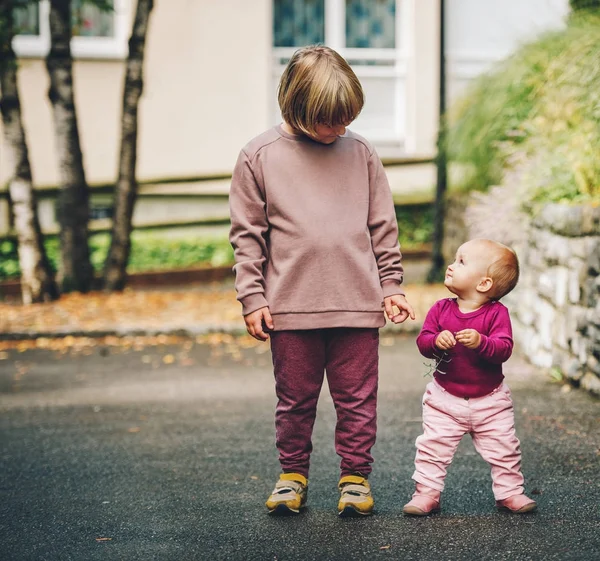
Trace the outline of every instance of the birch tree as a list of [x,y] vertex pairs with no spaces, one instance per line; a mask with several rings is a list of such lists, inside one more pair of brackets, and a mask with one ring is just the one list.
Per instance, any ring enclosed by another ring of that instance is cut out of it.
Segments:
[[51,42],[50,50],[46,60],[46,64],[50,80],[49,98],[52,106],[60,178],[59,193],[57,203],[57,215],[60,228],[60,255],[59,278],[62,292],[78,291],[85,292],[90,290],[93,279],[93,273],[88,244],[89,190],[85,175],[74,98],[72,60],[70,43],[72,35],[71,18],[71,0],[50,0],[49,22]]
[[0,4],[0,88],[2,95],[0,102],[7,158],[13,168],[9,184],[9,191],[14,219],[14,227],[17,234],[19,262],[21,273],[21,289],[23,302],[27,304],[57,299],[59,295],[53,272],[45,252],[37,211],[37,203],[34,190],[25,132],[22,121],[20,100],[17,83],[17,60],[11,44],[14,36],[13,16],[16,3],[7,1]]
[[130,253],[133,209],[137,195],[136,164],[137,158],[138,108],[143,89],[143,68],[145,45],[150,15],[153,7],[153,0],[138,0],[129,46],[123,94],[120,156],[118,178],[116,186],[111,243],[104,270],[104,286],[106,290],[122,290],[126,283],[126,269]]

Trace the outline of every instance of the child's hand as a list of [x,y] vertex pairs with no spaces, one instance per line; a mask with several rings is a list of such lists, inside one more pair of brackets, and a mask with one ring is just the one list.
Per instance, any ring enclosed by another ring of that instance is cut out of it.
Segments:
[[448,350],[452,348],[456,345],[456,340],[453,334],[448,330],[444,330],[436,337],[435,344],[439,349],[444,351]]
[[[404,295],[397,294],[385,298],[384,301],[385,310],[387,315],[390,320],[397,324],[405,321],[409,317],[414,320],[415,316],[413,309],[406,299]],[[400,311],[396,314],[394,314],[394,306]]]
[[260,341],[265,341],[269,339],[269,335],[265,332],[265,328],[271,331],[274,327],[271,315],[268,307],[263,307],[245,316],[244,319],[248,333],[253,337]]
[[456,340],[465,346],[470,349],[476,349],[480,346],[481,342],[481,338],[480,333],[473,329],[466,329],[456,333]]

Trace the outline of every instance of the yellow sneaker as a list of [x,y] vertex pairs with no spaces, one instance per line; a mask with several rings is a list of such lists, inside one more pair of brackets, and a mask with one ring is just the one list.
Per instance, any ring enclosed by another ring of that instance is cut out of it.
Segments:
[[266,502],[266,506],[270,514],[298,514],[306,504],[308,485],[308,480],[303,475],[296,473],[282,473],[279,478],[272,493]]
[[360,515],[369,515],[373,513],[374,503],[371,493],[370,485],[367,479],[361,476],[350,475],[341,478],[338,485],[341,494],[338,506],[338,514],[342,517]]

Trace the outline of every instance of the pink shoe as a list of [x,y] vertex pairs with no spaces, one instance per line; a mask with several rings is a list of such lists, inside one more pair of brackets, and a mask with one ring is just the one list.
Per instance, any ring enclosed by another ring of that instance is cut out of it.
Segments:
[[499,510],[506,511],[513,513],[525,513],[534,511],[537,507],[536,502],[528,497],[524,494],[518,494],[496,502],[496,506]]
[[403,513],[407,515],[418,516],[426,516],[440,512],[440,500],[441,492],[417,483],[415,492],[412,497],[411,501],[403,507]]

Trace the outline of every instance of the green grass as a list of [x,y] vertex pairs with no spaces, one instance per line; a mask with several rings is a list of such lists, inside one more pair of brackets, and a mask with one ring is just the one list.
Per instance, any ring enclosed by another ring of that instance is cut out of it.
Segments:
[[[132,245],[128,272],[156,271],[205,266],[219,266],[228,265],[233,262],[233,251],[227,238],[176,238],[160,237],[159,233],[135,232],[132,235]],[[0,243],[0,280],[19,277],[20,273],[16,241],[5,240]],[[90,235],[89,244],[91,261],[97,273],[101,273],[111,241],[108,233]],[[56,271],[59,261],[59,241],[56,236],[45,238],[44,245],[52,267]]]
[[563,202],[568,203],[600,203],[600,53],[600,12],[586,12],[581,15],[572,16],[566,29],[549,33],[519,49],[515,54],[475,81],[464,96],[449,112],[448,150],[451,160],[466,172],[457,188],[485,190],[489,186],[502,182],[505,171],[517,165],[521,170],[523,198],[525,203]]

